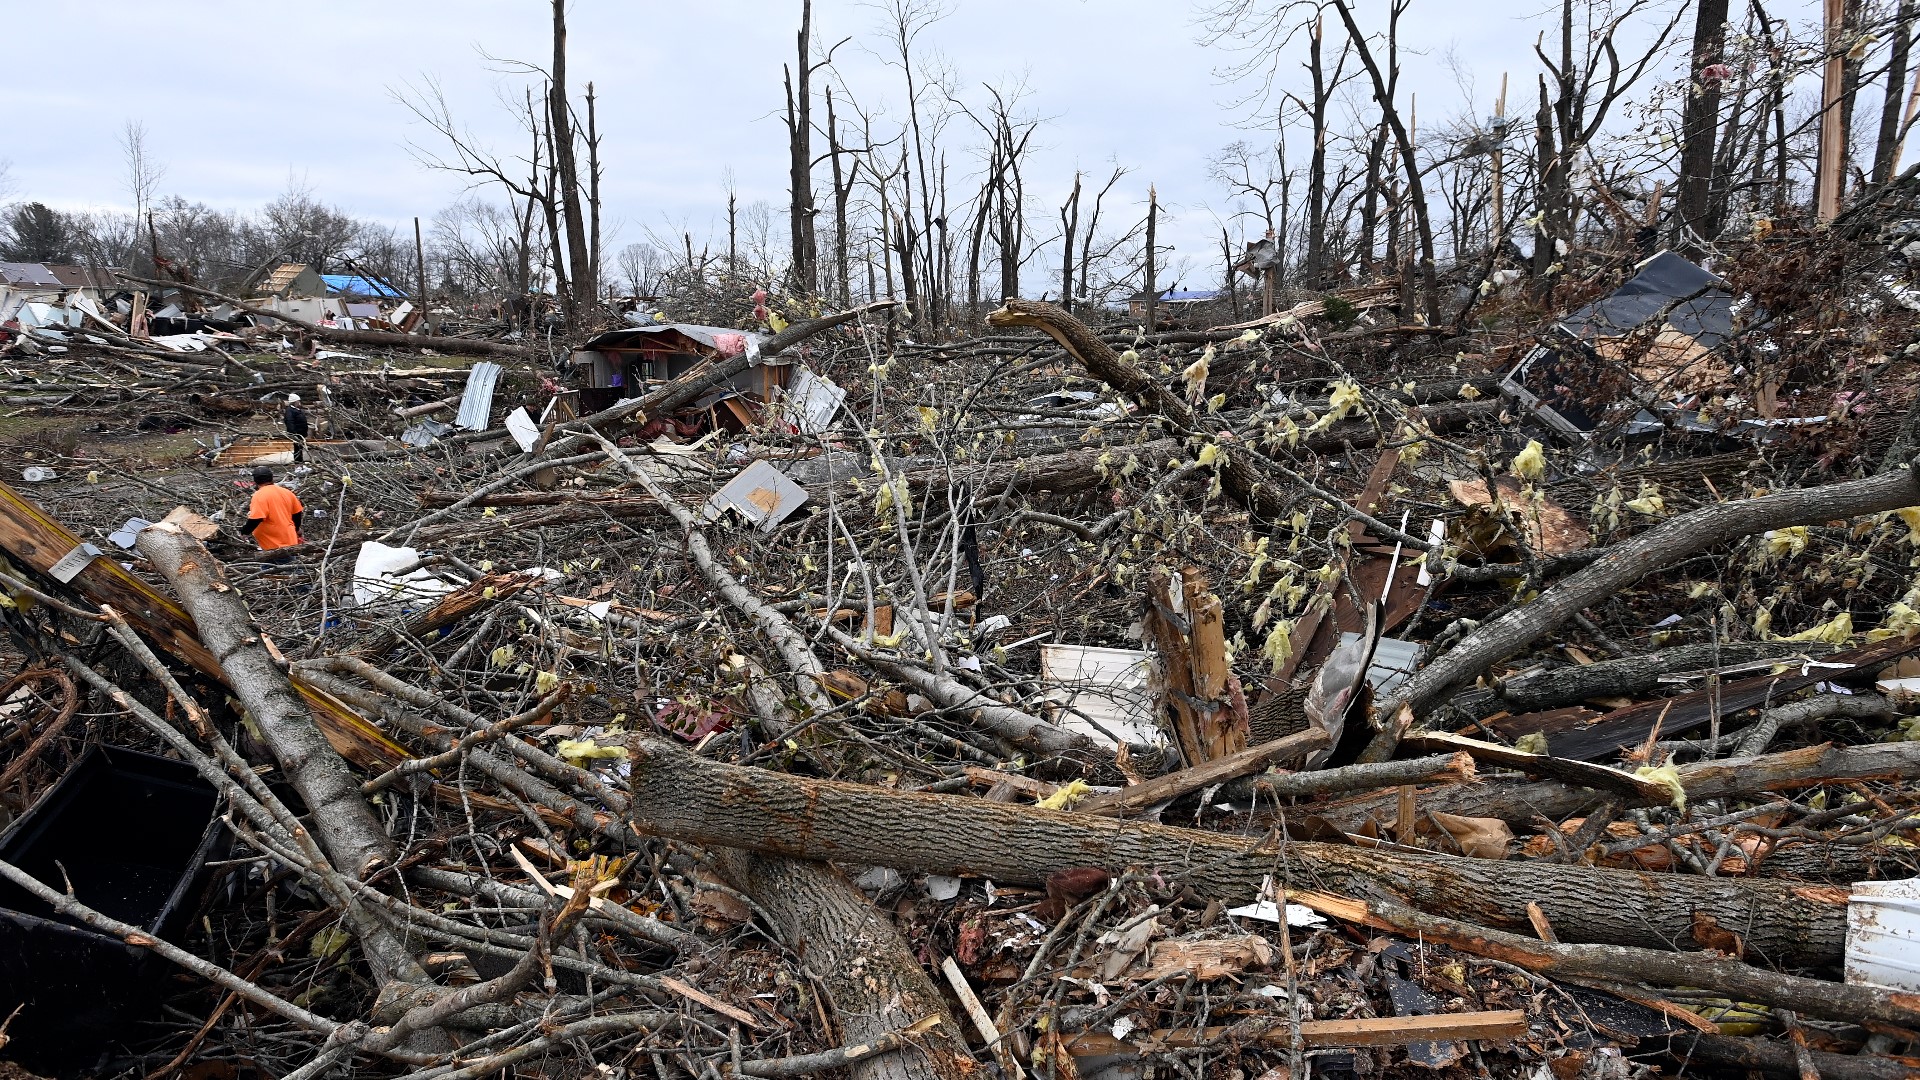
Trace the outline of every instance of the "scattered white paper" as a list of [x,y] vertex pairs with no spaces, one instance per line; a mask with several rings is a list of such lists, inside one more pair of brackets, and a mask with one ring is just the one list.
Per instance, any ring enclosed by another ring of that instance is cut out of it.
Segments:
[[115,544],[123,549],[133,549],[138,533],[151,526],[153,522],[137,517],[131,517],[116,531],[110,534],[108,539]]
[[943,875],[929,874],[924,881],[929,898],[938,901],[946,901],[954,899],[961,890],[962,882],[960,878]]
[[[1251,904],[1227,910],[1229,916],[1267,921],[1278,925],[1281,920],[1279,908],[1271,901],[1263,900]],[[1315,928],[1327,925],[1325,919],[1311,909],[1302,905],[1288,903],[1285,908],[1287,925],[1291,927]]]
[[52,565],[48,571],[49,575],[64,584],[72,581],[93,559],[101,554],[101,550],[90,543],[83,543],[70,551]]
[[1112,1034],[1115,1038],[1124,1040],[1136,1027],[1136,1021],[1130,1016],[1122,1016],[1114,1021],[1111,1028]]

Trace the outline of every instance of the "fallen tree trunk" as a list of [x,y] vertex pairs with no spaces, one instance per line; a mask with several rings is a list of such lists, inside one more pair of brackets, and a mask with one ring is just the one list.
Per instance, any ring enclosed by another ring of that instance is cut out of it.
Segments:
[[1920,504],[1920,486],[1911,463],[1909,468],[1864,479],[1714,504],[1682,515],[1610,549],[1594,563],[1547,588],[1533,600],[1469,633],[1462,641],[1416,674],[1379,706],[1378,715],[1387,719],[1362,758],[1375,761],[1390,758],[1401,734],[1402,708],[1416,719],[1503,659],[1515,654],[1588,607],[1620,592],[1643,576],[1704,549],[1772,529],[1851,518]]
[[[1920,1025],[1920,997],[1869,985],[1844,984],[1769,971],[1726,956],[1603,945],[1550,942],[1422,913],[1392,903],[1363,901],[1320,893],[1287,891],[1287,899],[1344,921],[1433,941],[1537,972],[1629,983],[1638,982],[1703,989],[1740,1001],[1753,1001],[1838,1021],[1912,1028]],[[1548,909],[1548,916],[1557,919],[1563,911]]]
[[[1056,340],[1097,378],[1137,402],[1142,409],[1164,418],[1183,433],[1204,430],[1200,415],[1192,405],[1099,339],[1086,325],[1054,304],[1011,298],[986,317],[989,325],[997,327],[1022,326],[1038,328]],[[1246,456],[1223,446],[1220,475],[1223,488],[1236,501],[1260,517],[1278,518],[1292,507],[1292,498],[1271,484],[1263,483]]]
[[344,873],[361,880],[379,864],[392,861],[396,849],[360,790],[358,781],[316,725],[301,694],[295,690],[281,664],[276,663],[239,592],[226,581],[223,567],[200,542],[172,523],[163,521],[140,532],[137,548],[167,580],[191,616],[200,637],[226,675],[228,685],[252,719],[273,756],[310,811],[316,835],[330,860]]
[[798,857],[948,874],[976,874],[1002,881],[1038,883],[1060,868],[1145,866],[1181,880],[1208,898],[1242,903],[1256,896],[1264,878],[1308,875],[1322,886],[1352,895],[1395,894],[1417,909],[1513,928],[1529,927],[1528,902],[1552,906],[1563,939],[1661,949],[1690,938],[1694,912],[1706,912],[1746,933],[1750,952],[1779,964],[1825,967],[1840,962],[1846,931],[1846,891],[1776,882],[1737,882],[1719,878],[1650,875],[1554,864],[1498,861],[1300,842],[1259,840],[948,796],[880,790],[851,784],[809,780],[697,758],[659,739],[633,740],[630,811],[636,829],[647,834]]
[[[1679,778],[1690,802],[1733,797],[1756,797],[1765,792],[1792,790],[1832,782],[1905,781],[1920,779],[1920,742],[1895,742],[1841,748],[1828,744],[1754,757],[1717,759],[1678,767]],[[1601,794],[1591,789],[1558,781],[1516,782],[1496,780],[1474,785],[1455,784],[1419,790],[1415,795],[1418,808],[1472,817],[1496,817],[1517,825],[1534,826],[1543,818],[1557,821],[1590,810],[1601,801]],[[1346,831],[1357,829],[1367,818],[1391,821],[1397,812],[1398,793],[1386,792],[1310,808]],[[1651,805],[1651,801],[1627,798],[1624,806]],[[1666,802],[1670,795],[1662,795],[1656,802]]]
[[903,1046],[897,1053],[864,1058],[849,1065],[848,1074],[858,1080],[957,1080],[978,1069],[938,988],[915,959],[907,940],[838,869],[817,862],[722,849],[714,853],[716,864],[735,887],[752,897],[775,921],[774,930],[824,988],[844,1042],[862,1044],[936,1016],[939,1022]]
[[1818,657],[1834,651],[1836,647],[1825,643],[1787,642],[1754,642],[1688,645],[1637,656],[1588,664],[1535,668],[1497,682],[1490,690],[1474,691],[1454,699],[1456,707],[1468,704],[1462,699],[1472,699],[1475,713],[1501,708],[1516,713],[1540,711],[1601,697],[1637,697],[1660,689],[1662,676],[1709,669],[1717,664],[1723,667],[1804,654]]

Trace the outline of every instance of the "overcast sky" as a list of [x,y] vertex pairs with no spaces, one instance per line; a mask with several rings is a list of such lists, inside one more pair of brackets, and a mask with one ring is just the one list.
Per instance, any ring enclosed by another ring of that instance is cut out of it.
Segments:
[[[392,97],[401,85],[437,77],[466,121],[506,146],[517,145],[497,95],[514,80],[490,69],[482,53],[545,62],[550,14],[540,0],[341,0],[306,6],[210,1],[168,8],[119,0],[95,0],[84,26],[8,52],[8,77],[0,85],[14,193],[66,208],[129,205],[117,133],[128,118],[147,125],[151,152],[168,168],[160,189],[221,208],[252,209],[297,182],[350,213],[408,225],[458,198],[462,180],[421,167],[407,143],[431,138]],[[1058,206],[1075,168],[1102,172],[1113,158],[1135,170],[1124,184],[1127,204],[1141,206],[1150,181],[1175,213],[1173,241],[1211,268],[1222,192],[1205,174],[1208,156],[1249,132],[1235,126],[1245,86],[1227,85],[1216,73],[1238,57],[1204,42],[1195,0],[947,0],[952,13],[922,39],[945,56],[969,98],[985,83],[1026,82],[1030,110],[1048,118],[1027,182],[1041,207]],[[779,119],[781,64],[791,58],[800,0],[716,0],[664,3],[575,0],[570,9],[572,82],[596,82],[606,149],[606,201],[612,251],[667,223],[691,225],[697,238],[717,222],[723,173],[731,167],[744,200],[785,201],[784,131]],[[1530,46],[1553,21],[1547,0],[1415,0],[1402,35],[1421,54],[1407,58],[1407,88],[1418,95],[1421,128],[1461,114],[1490,115],[1503,70],[1514,75],[1514,102],[1530,101],[1537,65]],[[879,11],[852,0],[816,0],[816,41],[855,37],[836,57],[856,95],[871,108],[899,109],[898,76],[877,61]],[[1798,24],[1819,14],[1812,0],[1772,7]],[[1283,58],[1291,73],[1305,57],[1301,53]],[[1362,10],[1378,15],[1380,0],[1363,0]]]

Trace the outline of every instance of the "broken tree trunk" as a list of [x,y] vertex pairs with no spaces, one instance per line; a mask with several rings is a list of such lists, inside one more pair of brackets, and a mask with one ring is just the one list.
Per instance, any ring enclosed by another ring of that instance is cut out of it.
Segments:
[[[1010,298],[986,318],[993,327],[1023,326],[1037,328],[1055,339],[1096,377],[1123,394],[1133,398],[1145,410],[1162,416],[1183,434],[1204,431],[1200,414],[1184,399],[1116,352],[1080,321],[1051,303]],[[1244,454],[1234,454],[1229,447],[1223,446],[1218,460],[1222,487],[1237,502],[1262,517],[1277,518],[1292,506],[1292,498],[1269,484],[1263,484]]]
[[1299,842],[1259,840],[941,795],[885,791],[858,785],[810,780],[699,759],[659,739],[633,740],[630,811],[641,833],[797,857],[1034,883],[1063,868],[1146,866],[1177,877],[1206,897],[1240,903],[1256,896],[1263,878],[1298,873],[1353,896],[1389,892],[1422,910],[1507,927],[1526,928],[1529,901],[1552,906],[1563,939],[1656,948],[1689,939],[1695,912],[1709,912],[1724,925],[1743,927],[1751,953],[1779,964],[1821,966],[1839,963],[1846,934],[1846,891],[1780,882],[1736,882],[1720,878],[1650,875],[1553,864],[1499,861]]
[[161,522],[140,532],[137,547],[165,578],[192,617],[199,635],[225,674],[235,697],[247,711],[271,753],[308,808],[322,848],[340,871],[362,879],[375,867],[394,858],[393,843],[368,804],[348,766],[317,727],[301,694],[292,686],[283,667],[270,652],[241,595],[225,579],[224,568],[201,543],[172,522]]
[[1159,661],[1155,673],[1156,705],[1163,718],[1170,720],[1175,741],[1187,765],[1195,766],[1239,753],[1247,747],[1250,727],[1244,695],[1227,662],[1221,601],[1208,590],[1203,571],[1190,565],[1175,575],[1162,568],[1154,571],[1149,580],[1150,605],[1143,621],[1144,637],[1153,644]]
[[859,1044],[937,1016],[939,1023],[908,1042],[897,1053],[864,1059],[848,1068],[855,1080],[955,1080],[977,1069],[939,990],[914,956],[906,939],[838,869],[817,862],[722,849],[714,851],[715,862],[736,887],[753,898],[775,921],[775,931],[825,989],[844,1042]]
[[1402,732],[1398,725],[1404,706],[1417,718],[1498,663],[1517,653],[1590,606],[1616,594],[1644,576],[1696,552],[1767,530],[1846,519],[1920,504],[1920,489],[1911,462],[1908,468],[1859,480],[1714,504],[1680,516],[1607,550],[1596,562],[1547,588],[1537,598],[1472,631],[1458,644],[1418,672],[1378,707],[1377,715],[1388,719],[1362,758],[1374,762],[1391,757]]

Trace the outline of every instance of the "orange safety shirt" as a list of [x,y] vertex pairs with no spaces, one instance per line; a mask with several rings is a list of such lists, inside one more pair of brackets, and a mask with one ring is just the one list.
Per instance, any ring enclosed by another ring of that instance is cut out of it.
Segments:
[[295,545],[300,542],[292,517],[304,509],[297,496],[290,490],[276,484],[267,484],[256,489],[251,499],[248,518],[260,522],[251,534],[262,551]]

